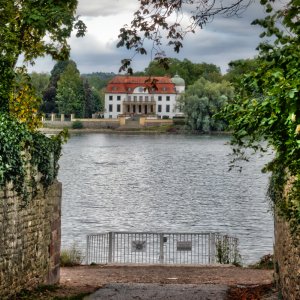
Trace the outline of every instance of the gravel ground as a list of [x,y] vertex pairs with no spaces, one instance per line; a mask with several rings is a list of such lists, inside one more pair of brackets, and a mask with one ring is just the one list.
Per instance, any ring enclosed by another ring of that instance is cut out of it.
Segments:
[[95,266],[83,266],[61,269],[61,280],[58,295],[70,295],[89,292],[94,294],[85,298],[85,300],[96,300],[100,299],[115,300],[123,300],[132,299],[139,300],[158,299],[191,300],[195,299],[220,300],[230,299],[234,300],[249,299],[273,300],[278,299],[276,292],[272,289],[273,275],[273,270],[262,270],[247,268],[240,268],[232,266],[167,266],[157,265],[153,266],[145,265],[141,266],[125,265],[97,265]]
[[182,284],[170,284],[166,285],[156,284],[147,284],[138,283],[134,284],[110,284],[99,290],[90,296],[84,298],[84,300],[101,300],[105,299],[110,300],[121,300],[130,299],[141,300],[139,299],[148,300],[218,300],[226,299],[227,296],[228,286],[217,284],[219,285],[205,284],[200,285]]

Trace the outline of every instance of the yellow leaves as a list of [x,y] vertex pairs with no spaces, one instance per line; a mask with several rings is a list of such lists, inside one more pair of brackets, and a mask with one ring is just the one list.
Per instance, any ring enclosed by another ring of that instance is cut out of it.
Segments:
[[22,83],[11,95],[9,103],[9,109],[11,114],[17,118],[20,122],[24,123],[28,126],[29,130],[33,131],[39,127],[41,127],[42,123],[41,119],[42,115],[39,112],[39,108],[42,100],[38,98],[35,94],[35,92],[31,85],[27,83]]

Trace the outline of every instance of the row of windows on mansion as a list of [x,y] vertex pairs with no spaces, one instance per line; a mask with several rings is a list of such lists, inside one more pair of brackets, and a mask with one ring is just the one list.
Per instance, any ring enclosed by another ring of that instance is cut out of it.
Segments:
[[[114,104],[109,104],[109,113],[111,113],[115,112],[119,113],[123,112],[123,114],[143,114],[154,114],[155,112],[155,105],[151,104],[146,106],[141,104],[135,105],[125,105],[125,109],[121,110],[121,104],[117,104],[114,109]],[[170,113],[171,109],[169,104],[164,105],[158,104],[157,107],[157,112],[160,113]],[[112,115],[110,114],[109,118],[112,118]],[[175,112],[175,110],[172,111]]]
[[[123,99],[126,101],[147,101],[155,101],[155,97],[154,95],[148,96],[149,95],[144,96],[142,95],[138,96],[134,95],[133,96],[129,95],[125,95],[127,96]],[[170,101],[170,96],[168,95],[165,96],[159,95],[157,100],[162,102],[163,98],[167,101]],[[114,95],[109,95],[109,101],[113,101],[114,99]],[[121,101],[121,96],[119,95],[115,96],[115,97],[117,101]]]
[[105,94],[105,118],[118,118],[119,115],[155,115],[160,118],[166,116],[171,118],[180,112],[177,106],[177,101],[180,95],[185,90],[185,85],[184,80],[177,75],[172,78],[168,77],[154,77],[156,87],[155,89],[151,88],[147,84],[148,77],[124,76],[116,76],[108,83]]

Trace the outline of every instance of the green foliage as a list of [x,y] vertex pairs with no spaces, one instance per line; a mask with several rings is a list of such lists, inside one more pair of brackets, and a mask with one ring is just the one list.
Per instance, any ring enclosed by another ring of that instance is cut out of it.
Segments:
[[213,64],[203,63],[194,63],[187,59],[185,59],[182,61],[172,58],[168,58],[168,64],[167,69],[157,61],[150,62],[149,66],[145,70],[145,75],[149,75],[162,76],[169,75],[171,78],[177,74],[184,79],[187,86],[194,84],[200,77],[202,77],[207,80],[215,82],[222,82],[222,75],[219,67]]
[[86,28],[82,21],[78,20],[75,16],[77,4],[77,0],[55,1],[48,0],[42,1],[33,1],[29,0],[19,1],[12,1],[0,0],[0,41],[1,39],[0,48],[0,110],[8,113],[10,94],[13,87],[14,69],[21,54],[24,54],[24,60],[28,62],[32,62],[38,57],[46,54],[51,56],[54,59],[67,59],[70,50],[67,41],[70,36],[73,29],[77,29],[77,36],[84,35]]
[[65,267],[71,267],[81,265],[81,264],[83,261],[83,255],[81,251],[77,248],[76,244],[74,244],[69,248],[71,249],[65,249],[61,251],[60,256],[60,266]]
[[[90,85],[88,79],[93,78],[98,76],[81,76],[75,62],[71,60],[67,60],[65,61],[60,61],[56,63],[51,72],[50,81],[48,87],[44,90],[43,97],[42,111],[46,113],[63,113],[68,115],[72,113],[79,117],[91,118],[93,113],[103,111],[104,107],[104,95],[102,91]],[[106,83],[106,80],[101,80]]]
[[50,75],[46,73],[40,73],[34,72],[30,74],[31,82],[32,85],[35,89],[37,97],[42,98],[43,96],[43,94],[49,84]]
[[72,122],[72,129],[82,129],[83,127],[83,126],[82,122],[77,120],[77,121]]
[[232,61],[228,64],[229,68],[224,76],[224,79],[230,82],[235,84],[239,84],[241,80],[244,75],[256,70],[258,66],[258,62],[256,58],[252,58],[254,59],[243,59]]
[[[263,170],[273,172],[272,186],[277,190],[270,192],[275,205],[279,211],[290,223],[292,233],[299,234],[300,228],[300,141],[300,45],[299,40],[300,36],[298,16],[300,5],[298,0],[291,0],[284,9],[274,12],[271,7],[272,1],[263,1],[269,14],[264,20],[257,20],[253,23],[261,25],[265,30],[261,36],[274,36],[274,43],[260,43],[259,48],[260,52],[257,61],[258,65],[256,70],[246,75],[242,81],[238,96],[229,102],[221,116],[229,122],[229,129],[233,130],[233,137],[231,143],[234,147],[235,161],[244,157],[244,148],[250,148],[256,151],[266,151],[268,147],[275,151],[275,157]],[[293,183],[291,188],[284,197],[284,188],[288,178],[293,178]],[[283,28],[275,25],[282,23]],[[264,145],[261,141],[265,141]]]
[[49,83],[47,88],[44,90],[43,95],[43,103],[41,107],[41,110],[45,113],[58,113],[58,108],[56,103],[57,85],[61,75],[63,73],[70,62],[70,60],[66,60],[62,61],[59,61],[56,63],[51,71],[51,75],[49,79]]
[[[183,41],[187,33],[194,33],[197,27],[202,27],[208,22],[213,19],[215,15],[224,14],[227,16],[234,15],[243,10],[249,5],[250,1],[239,0],[233,1],[212,1],[208,4],[202,0],[160,1],[152,0],[139,1],[140,5],[134,14],[129,26],[127,25],[120,29],[119,40],[117,47],[124,47],[128,49],[134,50],[135,54],[147,55],[146,44],[152,44],[151,55],[164,66],[168,67],[168,61],[162,48],[162,44],[166,42],[168,46],[172,47],[174,51],[178,53],[183,46]],[[127,70],[128,73],[132,73],[131,63],[131,59],[123,59],[121,67],[119,71]],[[188,18],[188,22],[183,21],[182,15],[190,14],[190,18]]]
[[82,78],[88,81],[89,85],[93,88],[97,90],[100,90],[106,87],[109,80],[110,80],[116,75],[115,73],[111,73],[95,72],[96,73],[86,74],[82,74]]
[[9,104],[9,110],[10,114],[18,119],[21,123],[25,123],[30,130],[33,131],[42,125],[41,117],[42,117],[39,111],[41,100],[37,95],[34,86],[32,85],[30,76],[27,73],[26,69],[22,68],[16,68],[16,74]]
[[37,186],[36,177],[39,173],[41,177],[40,181],[46,189],[51,184],[52,184],[58,173],[58,160],[60,156],[62,142],[66,141],[66,132],[61,133],[55,137],[49,138],[38,132],[32,132],[27,129],[26,125],[21,123],[7,114],[0,113],[0,188],[5,188],[6,184],[12,183],[15,191],[27,202],[31,187],[35,193]]
[[[32,290],[29,290],[25,289],[21,291],[14,296],[11,297],[10,300],[63,300],[81,300],[86,299],[84,298],[90,294],[91,293],[80,293],[76,295],[70,296],[55,296],[56,294],[60,294],[60,287],[57,285],[41,285],[36,288]],[[64,294],[63,291],[62,294]]]
[[92,88],[89,84],[87,80],[86,80],[83,87],[84,89],[84,117],[87,118],[91,118],[93,113],[101,111],[105,110],[104,109],[104,95],[102,92],[98,92],[95,88]]
[[217,238],[216,245],[216,255],[217,263],[224,264],[232,264],[238,266],[242,265],[241,264],[240,259],[241,261],[241,257],[237,248],[237,244],[232,245],[228,236],[223,236],[225,237],[221,237]]
[[258,262],[253,265],[248,266],[251,268],[260,269],[267,269],[274,270],[274,258],[272,254],[269,254],[262,256]]
[[83,83],[80,77],[80,74],[77,68],[75,63],[73,61],[69,61],[69,63],[64,71],[61,75],[59,81],[57,82],[56,101],[58,107],[59,113],[64,114],[70,114],[74,113],[78,117],[83,117],[84,111],[84,99],[85,99]]
[[213,116],[220,111],[228,100],[229,99],[233,98],[233,89],[228,82],[214,83],[201,78],[192,85],[189,86],[183,96],[181,96],[180,101],[181,108],[186,117],[186,123],[192,129],[190,130],[207,132],[224,130],[226,124],[221,120],[216,120]]

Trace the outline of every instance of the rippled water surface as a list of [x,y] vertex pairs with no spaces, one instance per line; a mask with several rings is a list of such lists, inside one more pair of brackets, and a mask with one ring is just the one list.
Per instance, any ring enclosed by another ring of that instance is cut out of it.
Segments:
[[249,163],[245,163],[242,172],[234,171],[228,172],[230,147],[226,144],[228,137],[157,135],[82,134],[72,137],[64,147],[60,163],[59,179],[63,184],[62,225],[62,247],[69,247],[74,241],[84,249],[87,234],[111,231],[122,231],[209,232],[220,232],[238,237],[240,241],[239,247],[244,263],[256,261],[263,255],[272,251],[273,239],[273,221],[265,195],[267,184],[267,175],[262,174],[260,170],[269,157],[255,157]]

